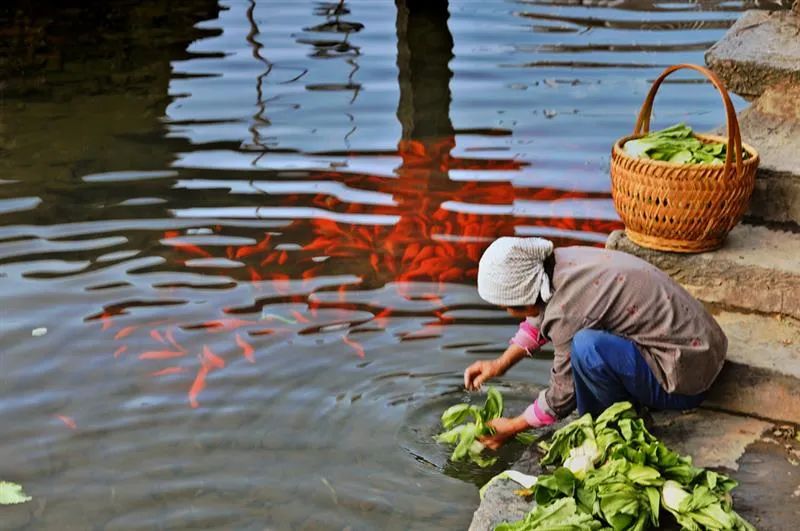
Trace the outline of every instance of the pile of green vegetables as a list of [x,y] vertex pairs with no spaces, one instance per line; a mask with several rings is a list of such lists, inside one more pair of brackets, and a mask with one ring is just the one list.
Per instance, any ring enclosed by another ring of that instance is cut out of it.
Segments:
[[[634,157],[678,163],[701,164],[722,164],[726,161],[727,149],[725,143],[717,142],[705,143],[694,136],[690,127],[683,123],[679,123],[665,129],[650,133],[644,137],[627,141],[623,146],[626,153]],[[743,150],[744,159],[748,157],[747,152]]]
[[692,466],[690,458],[678,455],[649,433],[629,402],[620,402],[610,407],[595,420],[588,414],[556,431],[548,444],[539,443],[546,452],[541,464],[558,466],[552,474],[540,476],[536,484],[520,493],[534,497],[537,505],[522,521],[501,523],[494,531],[585,531],[592,530],[637,531],[659,526],[659,517],[662,507],[673,516],[682,529],[691,531],[714,530],[755,531],[754,527],[733,511],[730,492],[738,483],[724,475]]
[[[467,457],[473,462],[481,467],[490,466],[496,462],[497,457],[485,458],[481,454],[485,446],[478,439],[495,433],[487,423],[502,416],[503,410],[503,397],[495,388],[489,387],[487,394],[487,398],[483,407],[462,403],[453,406],[444,411],[441,417],[442,426],[446,431],[436,437],[436,442],[456,445],[451,456],[451,461],[459,461]],[[516,439],[524,444],[531,444],[536,439],[530,434],[517,434]]]

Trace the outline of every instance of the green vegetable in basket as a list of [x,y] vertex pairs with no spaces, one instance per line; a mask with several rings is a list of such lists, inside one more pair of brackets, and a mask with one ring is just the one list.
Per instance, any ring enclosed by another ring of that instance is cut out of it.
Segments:
[[[693,135],[692,129],[683,122],[662,130],[650,133],[643,137],[627,141],[623,147],[626,153],[634,157],[685,164],[724,164],[727,152],[726,143],[716,142],[703,142]],[[747,158],[747,153],[743,151],[743,157]]]
[[[443,428],[447,430],[436,437],[436,442],[455,445],[451,458],[452,461],[460,461],[466,457],[483,468],[496,463],[496,458],[485,458],[481,454],[485,446],[476,439],[493,434],[493,430],[488,425],[489,421],[502,417],[503,409],[503,397],[497,389],[489,387],[486,402],[482,408],[477,406],[463,403],[455,405],[447,409],[442,415],[441,420]],[[516,439],[523,444],[531,444],[535,438],[528,434],[518,434]]]

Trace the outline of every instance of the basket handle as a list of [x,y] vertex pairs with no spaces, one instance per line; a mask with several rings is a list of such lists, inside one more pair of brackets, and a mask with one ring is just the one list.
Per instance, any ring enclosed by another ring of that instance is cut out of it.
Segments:
[[743,173],[743,151],[739,126],[735,111],[727,91],[719,78],[711,71],[704,67],[691,64],[679,64],[667,67],[654,82],[640,110],[633,134],[638,136],[649,133],[651,116],[654,99],[659,88],[664,79],[676,70],[685,69],[691,69],[699,72],[709,79],[721,95],[725,107],[727,119],[727,133],[728,139],[724,174],[728,175],[735,153],[735,159],[737,175],[741,177]]

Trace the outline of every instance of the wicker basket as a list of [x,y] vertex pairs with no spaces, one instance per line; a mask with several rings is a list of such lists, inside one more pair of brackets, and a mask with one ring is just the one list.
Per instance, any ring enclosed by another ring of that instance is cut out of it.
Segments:
[[[736,114],[727,92],[715,74],[704,67],[688,64],[670,66],[655,80],[639,113],[633,135],[622,138],[612,148],[611,168],[612,194],[616,210],[625,224],[627,237],[641,246],[653,249],[685,253],[703,252],[719,248],[730,230],[740,221],[747,208],[754,185],[759,156],[751,146],[742,143]],[[711,135],[695,134],[696,138],[704,142],[727,142],[727,157],[724,165],[674,163],[632,157],[622,149],[625,142],[648,134],[653,102],[659,87],[665,78],[673,72],[685,68],[695,70],[705,75],[722,95],[727,117],[727,138]],[[749,158],[743,161],[743,149],[749,153]]]

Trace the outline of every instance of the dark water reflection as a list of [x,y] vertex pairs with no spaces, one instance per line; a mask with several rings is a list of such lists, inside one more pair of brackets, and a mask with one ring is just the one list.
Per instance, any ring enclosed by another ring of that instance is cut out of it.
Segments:
[[[651,79],[671,62],[696,62],[746,6],[739,2],[429,2],[191,2],[14,2],[0,11],[4,59],[0,127],[0,310],[4,436],[0,441],[0,478],[23,483],[36,500],[4,511],[3,527],[44,529],[249,528],[457,528],[466,526],[488,472],[446,464],[446,451],[430,442],[441,409],[466,397],[459,389],[460,372],[470,361],[501,352],[515,323],[480,301],[474,289],[477,257],[499,235],[545,235],[562,244],[599,245],[619,224],[608,194],[608,150],[614,139],[628,132]],[[666,85],[656,104],[656,125],[686,120],[699,129],[715,128],[724,117],[712,88],[682,79]],[[501,382],[513,413],[523,407],[534,386],[546,383],[547,360],[529,361]]]

